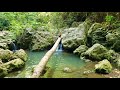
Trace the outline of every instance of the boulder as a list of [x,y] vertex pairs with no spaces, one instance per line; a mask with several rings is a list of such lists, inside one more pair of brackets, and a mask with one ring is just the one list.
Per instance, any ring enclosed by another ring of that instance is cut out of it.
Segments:
[[63,70],[63,72],[69,73],[73,71],[68,67],[65,67]]
[[18,50],[14,53],[13,58],[19,58],[24,61],[26,61],[28,57],[26,52],[22,49]]
[[114,60],[120,55],[113,50],[109,50],[109,51],[105,53],[104,57],[112,63],[113,61],[114,63]]
[[22,68],[25,64],[25,62],[19,58],[17,59],[15,59],[1,65],[0,68],[4,68],[7,69],[8,72],[10,72],[14,70]]
[[24,68],[25,62],[19,58],[17,59],[15,59],[8,62],[0,65],[0,77],[4,77],[6,75],[10,72],[14,71],[15,70],[21,69],[23,66]]
[[30,42],[31,44],[33,33],[34,35],[33,29],[29,27],[30,28],[25,28],[24,32],[23,33],[19,38],[18,36],[17,44],[19,47],[20,48],[27,49],[31,47],[30,44],[31,46]]
[[108,60],[106,59],[103,60],[99,62],[97,62],[99,63],[95,65],[95,72],[99,73],[106,74],[110,73],[112,70],[112,66]]
[[3,62],[7,62],[12,58],[13,52],[7,49],[6,50],[2,49],[0,49],[0,58],[2,61]]
[[15,40],[14,34],[12,32],[8,31],[0,31],[0,48],[6,49],[10,49],[9,48],[10,41],[11,42]]
[[84,53],[83,56],[85,56],[85,58],[93,60],[95,60],[99,61],[105,59],[105,55],[108,51],[104,46],[97,43],[95,44]]
[[33,51],[37,51],[46,49],[51,48],[54,44],[54,35],[51,33],[47,31],[36,31],[33,36],[31,43],[31,50]]
[[88,31],[88,35],[89,37],[92,33],[93,32],[97,30],[97,29],[102,27],[103,26],[99,23],[96,23],[92,24]]
[[80,46],[72,52],[75,54],[80,55],[88,49],[88,47],[84,45],[80,45]]
[[109,47],[117,52],[120,52],[120,28],[119,28],[109,31],[107,35],[106,36],[107,43],[108,47]]
[[86,43],[87,37],[86,37],[88,30],[90,26],[88,22],[85,22],[81,23],[78,27],[74,28],[70,28],[63,30],[62,37],[63,39],[62,40],[63,48],[67,50],[72,51],[79,47],[81,45],[86,45]]
[[7,69],[0,66],[0,77],[3,77],[8,74]]
[[115,66],[118,68],[120,68],[120,56],[118,56],[114,61]]
[[93,23],[95,24],[91,25],[90,29],[88,30],[87,39],[87,45],[90,46],[95,45],[93,44],[98,43],[105,46],[106,44],[106,37],[105,37],[107,34],[107,29],[103,26],[101,25],[103,24],[97,23]]

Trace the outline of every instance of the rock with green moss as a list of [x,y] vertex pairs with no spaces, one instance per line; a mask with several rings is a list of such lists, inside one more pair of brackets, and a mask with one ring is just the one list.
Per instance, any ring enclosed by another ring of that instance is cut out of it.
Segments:
[[21,49],[19,50],[18,50],[14,53],[13,58],[19,58],[23,60],[24,61],[26,61],[28,57],[26,52],[22,49]]
[[8,31],[0,31],[0,48],[6,49],[10,49],[9,48],[10,41],[11,42],[15,40],[15,36],[12,32]]
[[1,65],[0,67],[2,68],[6,68],[8,72],[10,72],[14,70],[16,70],[22,68],[25,64],[25,62],[19,58],[17,59],[15,59]]
[[98,73],[107,74],[111,72],[112,70],[112,66],[108,60],[106,59],[103,60],[99,62],[99,63],[95,65],[95,72]]
[[90,28],[87,35],[87,42],[88,46],[91,46],[95,44],[96,43],[98,43],[105,46],[106,44],[106,37],[105,37],[107,34],[107,29],[99,23],[94,23]]
[[12,58],[13,52],[7,49],[8,50],[0,49],[0,60],[1,58],[2,62],[6,62],[10,60]]
[[3,64],[2,60],[0,58],[0,65]]
[[8,74],[7,69],[0,66],[0,77],[3,77]]
[[75,54],[80,55],[88,49],[89,48],[85,45],[80,45],[80,46],[72,52]]
[[120,55],[113,50],[109,50],[109,51],[105,53],[104,57],[111,62],[115,62],[113,61]]
[[0,77],[3,77],[8,74],[8,73],[13,71],[16,70],[23,68],[25,64],[25,62],[19,58],[17,59],[15,59],[10,61],[6,63],[4,63],[0,65]]
[[33,33],[34,35],[33,28],[29,27],[30,28],[25,28],[25,29],[21,36],[19,36],[17,40],[17,44],[20,48],[25,49],[27,49],[31,47],[31,44]]
[[107,43],[109,46],[114,44],[116,42],[117,36],[116,35],[112,33],[108,33],[106,36]]
[[99,23],[95,23],[93,24],[92,24],[88,31],[88,36],[90,36],[92,32],[93,32],[99,28],[101,28],[103,26]]
[[54,35],[51,33],[47,31],[36,31],[33,36],[31,43],[31,47],[32,51],[37,51],[47,49],[53,46],[54,44]]
[[62,39],[63,37],[62,42],[64,49],[71,51],[70,50],[72,51],[79,47],[81,45],[86,45],[86,43],[87,37],[86,37],[88,30],[90,26],[88,22],[85,22],[81,23],[78,27],[74,28],[69,28],[64,30],[62,34]]
[[98,61],[105,59],[105,54],[109,51],[102,45],[97,43],[95,44],[84,53],[83,56],[85,56],[85,58]]
[[106,36],[107,43],[108,47],[109,47],[117,52],[120,52],[120,28],[115,29],[110,31],[109,32]]

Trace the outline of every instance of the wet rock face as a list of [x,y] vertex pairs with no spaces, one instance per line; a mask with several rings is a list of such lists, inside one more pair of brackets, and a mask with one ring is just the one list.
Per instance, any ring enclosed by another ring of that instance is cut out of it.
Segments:
[[99,63],[95,65],[95,72],[105,74],[110,73],[112,71],[112,67],[110,63],[107,59],[100,61]]
[[69,28],[64,30],[62,36],[63,39],[62,40],[63,47],[64,49],[73,51],[74,50],[81,45],[86,45],[86,38],[87,40],[86,36],[88,29],[90,26],[89,27],[88,23],[85,22],[81,24],[77,27],[75,28]]

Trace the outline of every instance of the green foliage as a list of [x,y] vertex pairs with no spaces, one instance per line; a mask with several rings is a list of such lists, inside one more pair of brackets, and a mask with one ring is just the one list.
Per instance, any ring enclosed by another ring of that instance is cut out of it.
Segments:
[[74,26],[78,26],[79,23],[85,21],[86,18],[90,18],[92,20],[96,22],[103,22],[105,20],[106,22],[110,22],[110,23],[115,21],[115,19],[116,17],[118,21],[120,17],[120,13],[118,12],[0,12],[0,31],[4,30],[8,30],[14,33],[15,37],[19,36],[24,32],[25,28],[33,28],[33,30],[39,30],[37,29],[41,30],[41,29],[38,28],[42,28],[42,30],[44,30],[53,31],[54,33],[56,29],[57,30],[61,28],[65,28],[70,27],[73,25],[73,27],[76,21],[78,23]]
[[107,22],[111,23],[115,21],[115,17],[111,15],[107,15],[105,18],[106,22]]

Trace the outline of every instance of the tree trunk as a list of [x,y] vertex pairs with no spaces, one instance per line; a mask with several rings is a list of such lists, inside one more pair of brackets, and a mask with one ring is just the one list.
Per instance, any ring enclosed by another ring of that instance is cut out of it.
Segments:
[[58,46],[60,41],[61,41],[61,37],[59,37],[54,45],[45,55],[41,60],[37,66],[36,66],[32,75],[31,78],[39,78],[39,77],[42,73],[42,72],[44,69],[48,61],[51,56],[56,50]]

